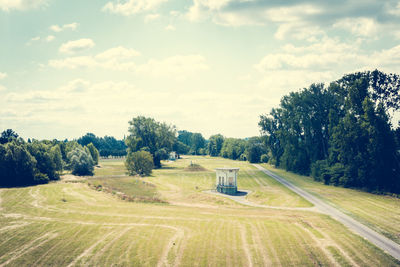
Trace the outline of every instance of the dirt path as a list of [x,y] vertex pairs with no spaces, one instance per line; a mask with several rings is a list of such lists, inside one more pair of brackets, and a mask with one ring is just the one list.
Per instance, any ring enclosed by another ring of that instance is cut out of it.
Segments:
[[[158,267],[165,266],[170,266],[168,259],[169,252],[177,245],[179,240],[181,240],[184,236],[184,231],[181,229],[176,228],[177,231],[175,235],[173,235],[166,246],[163,251],[160,259],[157,265]],[[179,264],[178,262],[174,262],[173,266],[177,266]],[[178,259],[178,257],[175,257],[175,259]]]
[[342,223],[346,226],[351,230],[369,241],[389,254],[398,260],[400,260],[400,245],[380,234],[376,232],[330,205],[321,199],[314,196],[302,189],[294,185],[278,175],[264,168],[257,164],[252,164],[257,168],[287,187],[291,190],[315,205],[315,208],[322,213],[329,215],[333,218]]
[[246,238],[247,237],[246,232],[246,230],[244,226],[242,225],[240,225],[240,230],[242,242],[243,248],[244,251],[247,259],[247,266],[252,267],[253,265],[252,261],[252,257],[250,251],[249,245]]

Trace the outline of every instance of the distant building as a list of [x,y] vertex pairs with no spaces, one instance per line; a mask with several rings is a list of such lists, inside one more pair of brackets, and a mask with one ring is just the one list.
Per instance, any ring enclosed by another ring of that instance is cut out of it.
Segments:
[[169,156],[169,160],[175,161],[177,159],[177,155],[175,151],[171,151],[173,152],[170,152]]
[[239,169],[240,168],[217,168],[216,171],[216,190],[221,193],[232,195],[235,195],[237,192],[237,176]]

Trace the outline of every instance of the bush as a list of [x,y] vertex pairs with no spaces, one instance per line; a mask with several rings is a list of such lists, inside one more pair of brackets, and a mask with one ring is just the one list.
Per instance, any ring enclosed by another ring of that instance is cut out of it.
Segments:
[[98,163],[99,157],[99,153],[95,146],[94,147],[93,143],[89,143],[86,147],[87,147],[89,151],[95,165],[99,164]]
[[27,149],[25,144],[20,144],[14,141],[13,141],[3,145],[0,144],[0,186],[23,186],[41,183],[46,183],[49,179],[46,174],[40,173],[36,166],[37,162],[35,158],[31,155]]
[[133,175],[138,174],[141,176],[147,176],[151,174],[153,167],[154,169],[153,159],[152,155],[149,152],[145,151],[139,151],[135,152],[132,152],[128,153],[125,163],[129,175]]
[[94,163],[90,153],[85,152],[83,149],[79,148],[75,148],[75,149],[68,153],[68,158],[70,163],[70,167],[72,171],[72,174],[81,176],[86,175],[93,175],[94,167]]
[[268,163],[269,159],[268,155],[267,154],[263,154],[263,156],[262,154],[260,159],[262,163]]
[[47,179],[43,178],[46,176],[49,180],[59,180],[59,173],[57,172],[61,170],[57,168],[61,167],[62,169],[62,165],[60,162],[56,163],[56,156],[58,156],[60,161],[61,155],[56,155],[56,150],[50,150],[52,149],[51,145],[47,145],[44,143],[38,141],[34,141],[33,143],[26,145],[29,152],[36,160],[36,167],[39,172],[46,175],[44,176],[40,176],[39,181],[43,181]]
[[[325,175],[329,171],[328,168],[328,164],[326,160],[321,160],[314,162],[311,166],[311,175],[314,179],[316,181],[321,181],[323,180],[329,184],[330,176],[330,175]],[[329,180],[328,177],[328,176],[329,176]]]

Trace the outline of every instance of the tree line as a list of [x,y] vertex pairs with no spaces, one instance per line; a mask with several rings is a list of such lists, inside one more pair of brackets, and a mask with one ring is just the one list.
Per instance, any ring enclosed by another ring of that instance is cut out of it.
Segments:
[[150,175],[152,168],[161,168],[161,160],[167,160],[170,152],[174,151],[180,154],[220,156],[235,160],[248,160],[253,163],[264,162],[268,162],[268,149],[262,137],[253,137],[244,139],[230,138],[226,138],[220,134],[213,135],[207,140],[203,137],[201,133],[195,133],[184,130],[178,132],[175,126],[170,125],[156,121],[152,118],[139,116],[132,119],[129,123],[129,134],[126,139],[127,151],[126,166],[128,170],[129,174]]
[[12,187],[15,186],[22,186],[47,183],[50,181],[59,180],[64,169],[69,170],[76,175],[93,175],[94,165],[98,164],[99,154],[97,150],[92,143],[84,146],[75,141],[42,140],[42,141],[28,139],[28,143],[10,128],[2,132],[0,138],[0,186]]
[[121,157],[126,156],[126,151],[127,147],[124,139],[122,140],[118,140],[114,137],[110,136],[99,137],[92,133],[88,133],[83,136],[79,138],[76,140],[80,145],[85,146],[91,143],[94,145],[99,152],[100,157],[110,157],[108,156],[117,157]]
[[351,187],[376,192],[400,192],[400,128],[394,129],[390,122],[389,109],[398,111],[400,107],[400,76],[393,74],[387,74],[376,70],[346,75],[340,79],[329,84],[314,84],[297,92],[292,92],[281,99],[279,107],[273,108],[269,114],[260,116],[259,125],[264,136],[265,143],[269,150],[270,162],[276,166],[304,175],[311,175],[315,180],[338,186]]

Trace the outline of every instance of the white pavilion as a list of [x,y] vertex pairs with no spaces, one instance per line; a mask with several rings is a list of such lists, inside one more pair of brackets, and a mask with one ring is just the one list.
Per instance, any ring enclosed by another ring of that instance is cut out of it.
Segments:
[[216,171],[216,189],[218,192],[227,194],[231,195],[235,195],[237,192],[237,176],[239,169],[240,168],[217,168]]

